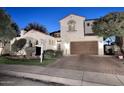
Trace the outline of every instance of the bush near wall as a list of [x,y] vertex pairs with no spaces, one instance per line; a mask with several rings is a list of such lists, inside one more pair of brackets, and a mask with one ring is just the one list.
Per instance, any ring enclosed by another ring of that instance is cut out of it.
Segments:
[[47,51],[44,51],[44,56],[43,54],[44,58],[44,59],[48,59],[61,57],[62,55],[62,51],[49,50],[45,50]]
[[44,57],[44,59],[50,59],[55,57],[55,51],[53,50],[45,50],[43,55]]
[[27,55],[25,56],[30,57],[31,57],[34,52],[35,52],[35,47],[28,47],[26,48],[25,49],[26,53]]
[[56,58],[61,57],[63,56],[63,52],[59,50],[55,51],[55,57],[58,57]]

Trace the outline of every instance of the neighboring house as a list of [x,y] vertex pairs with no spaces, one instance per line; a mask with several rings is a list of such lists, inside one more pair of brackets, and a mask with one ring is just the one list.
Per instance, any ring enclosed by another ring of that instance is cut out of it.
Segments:
[[[93,32],[92,29],[93,22],[96,20],[86,20],[86,18],[85,17],[72,14],[71,14],[60,20],[60,31],[56,31],[49,34],[46,34],[35,30],[27,31],[29,32],[21,31],[21,37],[18,37],[18,39],[21,38],[29,38],[28,42],[27,43],[31,40],[32,44],[36,46],[36,49],[42,43],[44,47],[43,49],[45,50],[49,49],[58,50],[62,50],[64,55],[72,55],[83,54],[100,55],[104,55],[104,50],[103,39],[104,38],[96,36]],[[37,42],[39,43],[36,43]]]
[[60,38],[60,30],[52,32],[51,31],[50,36],[52,36],[56,38]]
[[27,31],[29,32],[22,30],[21,33],[20,37],[18,37],[12,40],[11,43],[12,44],[13,44],[15,40],[20,40],[18,39],[25,38],[27,40],[26,44],[23,50],[22,50],[20,51],[19,51],[18,55],[23,55],[22,52],[23,51],[24,55],[26,55],[26,53],[24,49],[26,48],[27,47],[36,47],[36,54],[39,54],[40,56],[41,48],[41,44],[43,44],[43,50],[49,50],[47,49],[57,50],[57,46],[56,48],[57,44],[56,46],[57,42],[56,44],[57,40],[56,39],[48,34],[43,33],[39,31],[35,30],[31,29],[33,30]]
[[56,40],[56,46],[57,44],[56,48],[57,50],[61,50],[61,41],[60,30],[52,32],[51,31],[50,36],[51,36],[55,38]]

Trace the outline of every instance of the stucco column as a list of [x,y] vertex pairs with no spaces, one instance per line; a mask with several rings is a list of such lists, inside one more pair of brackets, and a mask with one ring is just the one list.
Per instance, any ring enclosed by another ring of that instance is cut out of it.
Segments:
[[2,55],[2,52],[3,48],[1,46],[0,48],[0,55]]
[[64,42],[62,43],[63,55],[66,56],[70,55],[70,42]]
[[100,39],[99,37],[98,46],[98,55],[102,55],[100,56],[104,55],[104,42],[102,36]]

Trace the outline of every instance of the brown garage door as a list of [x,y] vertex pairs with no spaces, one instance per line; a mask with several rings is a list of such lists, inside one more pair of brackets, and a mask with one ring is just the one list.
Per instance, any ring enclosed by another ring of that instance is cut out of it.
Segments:
[[97,41],[88,41],[84,42],[71,42],[70,46],[71,48],[71,54],[98,54],[98,45]]

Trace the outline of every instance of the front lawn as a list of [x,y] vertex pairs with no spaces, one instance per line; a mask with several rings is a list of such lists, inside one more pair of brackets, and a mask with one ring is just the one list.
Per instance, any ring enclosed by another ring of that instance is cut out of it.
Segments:
[[40,63],[40,59],[11,59],[4,56],[1,56],[0,59],[0,64],[10,64],[23,65],[38,65],[45,66],[51,63],[55,62],[56,58],[46,59],[44,59],[42,63]]

